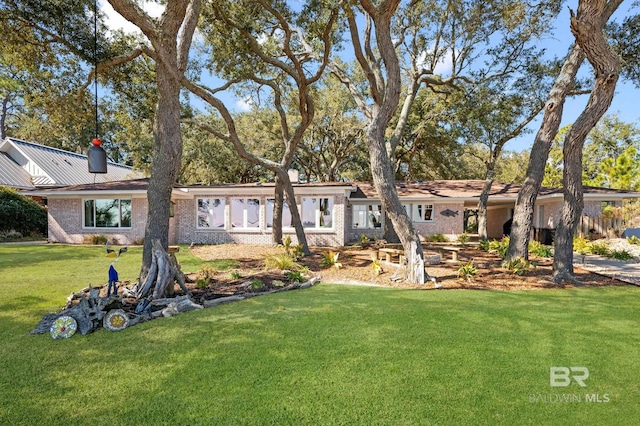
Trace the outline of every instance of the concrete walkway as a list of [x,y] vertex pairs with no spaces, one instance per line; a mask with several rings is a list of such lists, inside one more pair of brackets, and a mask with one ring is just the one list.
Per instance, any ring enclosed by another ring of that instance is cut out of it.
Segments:
[[574,266],[602,275],[610,277],[639,286],[640,286],[640,263],[633,261],[622,261],[601,256],[589,254],[584,256],[584,262],[582,254],[574,253]]

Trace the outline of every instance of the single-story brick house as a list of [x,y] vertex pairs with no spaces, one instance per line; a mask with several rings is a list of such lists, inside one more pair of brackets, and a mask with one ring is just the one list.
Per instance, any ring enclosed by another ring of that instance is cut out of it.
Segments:
[[[172,193],[172,213],[170,221],[170,243],[207,244],[229,243],[270,244],[273,213],[274,183],[226,184],[210,186],[175,186]],[[26,193],[48,198],[49,240],[53,242],[82,243],[87,236],[98,234],[107,236],[121,244],[132,244],[142,240],[148,211],[146,195],[148,178],[34,190]],[[294,183],[294,191],[309,244],[315,246],[342,246],[358,240],[363,233],[370,238],[383,237],[384,216],[379,199],[372,184],[367,182],[332,182],[328,183]],[[424,236],[443,233],[453,239],[464,231],[464,211],[476,209],[483,182],[479,180],[451,180],[447,181],[428,181],[397,184],[398,193],[418,232]],[[500,238],[503,234],[504,224],[511,219],[519,185],[495,183],[488,201],[488,233],[490,238]],[[562,190],[542,188],[535,207],[534,228],[551,229],[557,225],[562,203]],[[621,206],[623,199],[640,198],[640,193],[602,188],[585,188],[585,215],[598,216],[606,205]],[[285,205],[283,233],[296,240],[290,214]]]

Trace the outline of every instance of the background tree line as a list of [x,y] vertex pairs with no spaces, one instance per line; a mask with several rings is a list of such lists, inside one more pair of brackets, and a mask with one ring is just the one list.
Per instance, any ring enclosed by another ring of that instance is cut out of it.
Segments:
[[[563,4],[556,1],[531,2],[518,0],[430,2],[310,1],[295,7],[285,1],[263,0],[211,3],[166,1],[163,15],[155,19],[131,0],[109,0],[116,11],[139,28],[142,34],[132,35],[106,29],[103,16],[92,1],[45,3],[28,0],[6,0],[0,8],[3,48],[1,57],[2,133],[81,152],[93,133],[91,83],[96,74],[101,86],[99,131],[112,158],[151,173],[149,236],[165,240],[169,207],[166,194],[173,182],[200,183],[281,179],[282,191],[287,192],[286,168],[297,167],[307,180],[372,179],[393,224],[405,245],[417,238],[398,203],[392,184],[395,179],[480,178],[486,182],[478,209],[482,212],[493,180],[522,181],[529,172],[525,154],[503,152],[504,145],[522,133],[548,103],[571,57],[545,60],[543,39]],[[571,75],[559,98],[604,89],[612,96],[618,74],[634,80],[637,43],[637,17],[631,16],[608,27],[609,39],[583,28],[603,28],[622,0],[606,3],[582,0],[570,20],[577,42],[576,70],[586,57],[596,70],[593,80],[582,82]],[[630,146],[601,170],[586,172],[594,182],[632,182],[622,176],[635,155]],[[606,101],[598,113],[584,114],[584,123],[569,130],[563,158],[580,153],[587,133],[606,109]],[[612,45],[625,68],[613,67],[607,80],[599,80],[602,62],[591,46]],[[251,101],[252,111],[236,113],[219,96],[226,92]],[[543,154],[530,164],[546,164],[550,148],[539,149],[534,143],[533,153]],[[566,179],[575,175],[574,162],[565,162],[562,168],[566,191]],[[213,75],[223,82],[216,88],[204,77]],[[354,57],[345,61],[339,52],[349,47]],[[193,98],[208,105],[194,110]],[[98,31],[87,25],[97,15]]]

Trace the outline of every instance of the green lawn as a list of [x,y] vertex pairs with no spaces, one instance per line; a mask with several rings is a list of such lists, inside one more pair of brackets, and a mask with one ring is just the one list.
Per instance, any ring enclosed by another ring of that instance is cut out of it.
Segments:
[[[517,292],[463,291],[416,291],[321,284],[310,289],[275,294],[149,322],[115,333],[102,330],[87,336],[78,335],[68,340],[53,340],[47,335],[27,335],[43,314],[61,307],[69,293],[90,284],[104,283],[109,262],[101,248],[54,246],[0,246],[0,424],[70,425],[75,424],[124,424],[227,425],[246,424],[301,425],[526,424],[637,424],[640,414],[640,289],[633,287]],[[556,366],[581,366],[590,369],[586,386],[550,387],[549,368]],[[122,279],[134,279],[140,262],[140,249],[131,249],[117,264]],[[184,270],[196,270],[202,262],[182,250],[178,255]],[[574,402],[560,402],[557,398],[570,398]],[[587,395],[603,402],[586,401]]]

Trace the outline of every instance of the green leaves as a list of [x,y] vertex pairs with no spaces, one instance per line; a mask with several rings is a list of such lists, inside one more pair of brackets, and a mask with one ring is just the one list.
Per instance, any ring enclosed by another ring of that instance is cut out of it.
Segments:
[[0,186],[0,232],[16,231],[24,235],[35,233],[43,235],[47,233],[47,213],[45,209],[30,198],[20,195],[15,191],[6,187]]

